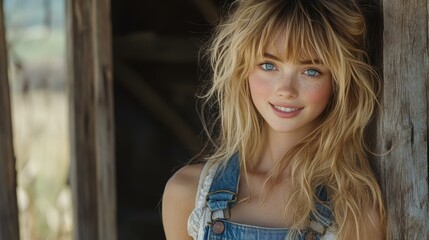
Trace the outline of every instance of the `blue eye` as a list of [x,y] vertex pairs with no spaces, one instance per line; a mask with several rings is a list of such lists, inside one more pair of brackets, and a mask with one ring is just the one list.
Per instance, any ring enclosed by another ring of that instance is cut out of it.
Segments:
[[261,65],[260,63],[260,68],[261,66],[262,70],[267,71],[272,71],[276,69],[276,66],[274,64],[270,63],[262,63]]
[[307,69],[309,70],[305,70],[304,73],[304,74],[309,76],[311,77],[315,77],[319,75],[320,73],[320,72],[314,69]]

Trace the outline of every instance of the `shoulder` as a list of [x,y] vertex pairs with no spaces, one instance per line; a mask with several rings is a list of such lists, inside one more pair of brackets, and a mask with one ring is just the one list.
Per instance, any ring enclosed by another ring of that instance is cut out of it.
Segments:
[[190,239],[187,232],[187,224],[188,218],[195,206],[195,199],[197,192],[199,180],[204,164],[197,164],[193,165],[187,165],[178,170],[168,181],[165,187],[162,202],[162,214],[164,229],[167,239]]
[[193,183],[199,184],[198,183],[198,179],[199,181],[200,174],[204,166],[204,164],[193,164],[191,165],[187,165],[179,169],[168,181],[166,187],[175,186],[175,187],[179,186],[186,187]]
[[[188,165],[183,167],[176,172],[168,181],[165,187],[164,194],[164,199],[169,197],[173,197],[175,199],[182,197],[183,198],[187,198],[191,195],[195,197],[200,177],[204,164],[196,164],[192,165]],[[193,202],[196,198],[191,198]]]

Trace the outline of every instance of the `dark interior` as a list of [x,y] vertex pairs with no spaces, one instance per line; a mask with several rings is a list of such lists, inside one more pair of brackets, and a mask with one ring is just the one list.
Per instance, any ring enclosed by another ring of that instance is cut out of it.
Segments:
[[111,0],[113,43],[115,116],[116,138],[116,150],[118,233],[118,240],[151,239],[165,239],[163,232],[161,218],[161,202],[163,189],[167,180],[179,167],[184,165],[200,150],[202,143],[201,137],[202,132],[198,117],[196,99],[195,95],[202,84],[203,75],[198,60],[199,49],[209,36],[221,10],[230,0],[187,0],[183,1],[169,0],[160,1],[150,0]]

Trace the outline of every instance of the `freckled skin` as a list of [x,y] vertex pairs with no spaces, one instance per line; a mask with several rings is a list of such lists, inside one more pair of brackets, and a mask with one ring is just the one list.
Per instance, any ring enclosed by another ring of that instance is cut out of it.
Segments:
[[[322,64],[302,63],[293,63],[284,61],[280,61],[281,57],[275,57],[275,59],[269,58],[260,60],[249,75],[249,85],[253,102],[258,111],[272,130],[280,133],[293,133],[304,136],[310,132],[315,128],[318,118],[326,107],[332,94],[332,77],[328,68]],[[300,112],[296,116],[289,118],[283,118],[278,116],[274,113],[273,106],[280,106],[298,108]],[[273,56],[272,52],[276,52],[269,48],[267,50],[268,56]],[[270,69],[264,69],[267,65]],[[318,57],[313,57],[312,61]]]

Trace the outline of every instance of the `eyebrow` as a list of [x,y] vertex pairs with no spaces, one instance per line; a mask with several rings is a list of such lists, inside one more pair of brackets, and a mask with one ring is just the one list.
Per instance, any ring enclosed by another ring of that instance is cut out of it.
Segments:
[[[323,65],[322,61],[318,59],[312,59],[308,60],[300,60],[300,64],[304,65],[319,64]],[[266,58],[271,59],[277,61],[282,61],[282,59],[276,56],[269,53],[265,53],[262,55]]]

